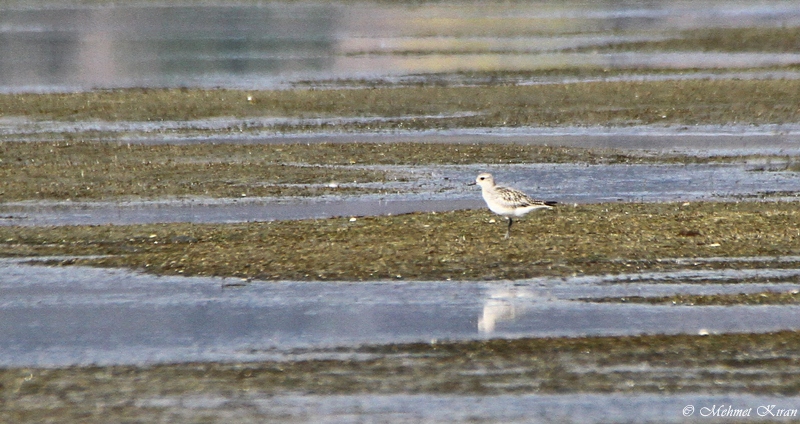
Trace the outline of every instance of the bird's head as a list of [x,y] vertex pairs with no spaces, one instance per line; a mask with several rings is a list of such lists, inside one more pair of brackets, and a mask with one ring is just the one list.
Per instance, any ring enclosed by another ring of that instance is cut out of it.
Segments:
[[492,187],[495,185],[494,180],[492,175],[488,173],[480,173],[476,178],[475,182],[470,185],[478,185],[482,187]]

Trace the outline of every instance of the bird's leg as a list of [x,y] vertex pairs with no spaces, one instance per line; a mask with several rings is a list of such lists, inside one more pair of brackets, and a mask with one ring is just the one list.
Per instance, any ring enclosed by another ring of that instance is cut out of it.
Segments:
[[511,217],[508,217],[508,221],[509,221],[508,225],[507,232],[504,238],[507,239],[511,238],[510,237],[510,232],[513,221]]

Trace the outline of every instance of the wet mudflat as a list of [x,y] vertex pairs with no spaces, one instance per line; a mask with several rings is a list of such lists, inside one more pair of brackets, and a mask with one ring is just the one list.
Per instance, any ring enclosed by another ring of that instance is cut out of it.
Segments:
[[[104,408],[103,417],[98,413],[81,414],[78,418],[73,416],[70,401],[58,402],[51,412],[58,413],[63,422],[104,422],[104,418],[140,422],[166,419],[174,421],[233,420],[240,422],[331,422],[352,423],[361,422],[367,417],[389,422],[489,422],[522,423],[579,422],[591,423],[655,421],[668,423],[709,421],[714,416],[755,417],[742,420],[766,420],[778,422],[793,422],[798,398],[751,395],[667,394],[632,395],[628,394],[596,394],[580,393],[532,395],[528,394],[493,395],[413,394],[382,394],[362,393],[339,395],[253,394],[248,383],[247,389],[234,393],[224,389],[225,394],[213,393],[208,396],[178,393],[171,396],[146,397],[132,405],[124,403],[117,392],[110,391],[99,402]],[[125,387],[132,393],[148,395],[148,386],[137,384],[141,381],[164,385],[163,380],[146,378],[156,373],[166,374],[162,368],[115,368],[91,371],[106,379],[120,381],[122,376],[133,380],[133,384]],[[228,372],[224,364],[177,367],[180,376],[193,375],[192,381],[209,385],[227,376],[254,375],[260,370],[236,369]],[[18,375],[17,378],[39,378],[41,385],[56,385],[64,382],[61,371],[44,370],[39,374]],[[24,412],[17,409],[6,414],[14,419],[45,418],[49,414],[39,411]],[[689,405],[698,405],[695,419],[684,417],[683,410]]]
[[[482,165],[431,167],[419,166],[396,166],[366,167],[366,173],[392,175],[393,181],[379,182],[360,181],[310,184],[264,184],[257,181],[235,184],[229,191],[242,193],[234,198],[211,198],[203,196],[184,196],[175,198],[90,201],[30,201],[10,202],[0,205],[0,226],[83,225],[169,223],[222,223],[392,215],[416,212],[446,212],[455,210],[484,208],[479,191],[466,185],[480,172],[492,171],[500,181],[513,181],[514,186],[543,198],[566,204],[612,202],[780,200],[794,200],[800,193],[800,179],[795,172],[783,168],[792,164],[778,158],[753,163],[723,164],[653,164],[595,165],[577,164]],[[102,191],[103,182],[94,183],[96,190],[76,182],[75,191]],[[265,188],[284,195],[268,197],[252,196]],[[171,187],[168,181],[158,183],[162,187]],[[303,196],[289,196],[295,192],[304,192]],[[351,172],[358,172],[357,168],[349,167]]]
[[[602,277],[546,278],[499,282],[285,282],[245,285],[219,278],[157,277],[118,270],[13,265],[23,260],[2,260],[2,359],[3,418],[12,421],[36,421],[55,414],[67,422],[97,422],[110,419],[216,419],[233,414],[238,421],[285,418],[351,420],[354,414],[442,422],[453,417],[440,415],[462,405],[459,421],[473,418],[529,421],[530,413],[544,413],[543,419],[578,420],[586,408],[605,408],[596,419],[630,421],[649,404],[644,416],[664,422],[682,421],[684,405],[709,406],[723,401],[741,408],[775,405],[797,417],[797,342],[800,317],[795,306],[661,306],[586,302],[587,297],[669,294],[798,293],[798,269],[779,269],[638,273]],[[739,262],[772,263],[773,258],[730,258]],[[462,404],[470,399],[483,399],[470,406]],[[742,279],[762,282],[741,284]]]
[[[97,254],[103,257],[32,257],[6,261],[1,281],[4,351],[3,388],[10,407],[3,412],[11,420],[35,420],[50,416],[81,422],[120,419],[218,419],[232,414],[238,422],[263,419],[333,420],[343,422],[375,416],[448,422],[436,412],[460,408],[457,418],[522,421],[534,410],[562,420],[580,421],[575,404],[605,409],[606,420],[630,421],[647,403],[648,413],[662,421],[683,421],[682,408],[689,404],[728,402],[747,407],[778,405],[790,413],[798,405],[795,377],[798,293],[796,208],[793,202],[588,204],[524,220],[510,241],[502,240],[503,226],[484,211],[230,225],[164,224],[143,226],[3,227],[4,255]],[[138,268],[160,276],[110,269],[79,267],[75,264]],[[484,399],[460,409],[467,399]],[[229,278],[183,277],[212,274]],[[27,265],[32,260],[57,266]],[[690,298],[691,303],[665,301]],[[345,278],[351,281],[312,282]]]
[[747,125],[790,124],[799,121],[794,95],[800,88],[800,79],[713,80],[699,79],[663,81],[594,81],[558,84],[443,87],[432,85],[419,86],[312,90],[306,89],[258,91],[230,90],[139,90],[135,89],[56,94],[0,94],[0,104],[7,115],[2,127],[2,138],[7,141],[94,139],[130,141],[152,138],[193,138],[236,135],[248,137],[334,132],[442,131],[468,128],[520,128],[535,127],[673,125],[690,129],[696,125],[738,124],[746,116]]
[[[678,146],[655,149],[555,147],[530,143],[531,137],[515,137],[500,144],[501,138],[488,138],[493,141],[475,142],[477,136],[457,137],[455,141],[405,139],[364,142],[325,142],[311,143],[151,145],[96,142],[8,143],[2,146],[3,160],[0,184],[0,225],[68,225],[184,222],[219,223],[380,215],[482,208],[479,191],[467,186],[479,172],[492,171],[498,180],[540,197],[565,203],[794,199],[800,191],[792,136],[767,137],[750,135],[746,140],[715,140],[719,150],[689,152]],[[650,137],[644,136],[630,142],[642,147]]]
[[[4,256],[79,255],[106,255],[69,262],[110,267],[122,266],[160,274],[227,276],[265,280],[371,280],[403,278],[417,280],[494,280],[625,272],[635,270],[664,270],[676,267],[662,258],[774,256],[794,256],[800,249],[796,223],[798,212],[795,202],[700,202],[696,203],[608,203],[566,206],[528,217],[514,228],[514,237],[504,241],[505,223],[484,210],[437,213],[417,213],[394,216],[229,224],[162,224],[40,227],[0,227],[0,251]],[[716,268],[752,267],[735,262],[702,263],[698,266]]]
[[[707,421],[710,406],[726,404],[757,417],[797,416],[798,246],[796,199],[798,32],[800,9],[792,2],[691,2],[663,4],[510,3],[505,5],[328,3],[212,4],[3,4],[0,16],[1,203],[0,254],[5,257],[0,281],[4,361],[0,377],[4,421],[108,422],[119,421],[495,422],[684,421],[687,404],[697,407],[691,417]],[[503,242],[504,222],[483,210],[477,193],[462,186],[483,169],[533,194],[564,202],[563,208],[520,221],[511,240]]]

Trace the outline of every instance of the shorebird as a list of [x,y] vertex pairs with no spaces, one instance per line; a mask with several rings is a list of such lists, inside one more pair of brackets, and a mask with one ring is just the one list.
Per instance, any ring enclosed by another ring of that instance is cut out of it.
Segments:
[[513,188],[496,185],[492,175],[488,173],[481,173],[477,177],[475,182],[469,185],[479,185],[482,190],[482,195],[489,209],[496,214],[508,218],[508,227],[505,239],[510,238],[510,230],[513,223],[513,217],[521,217],[530,212],[537,209],[550,209],[557,203],[552,201],[545,201],[533,199],[521,191]]

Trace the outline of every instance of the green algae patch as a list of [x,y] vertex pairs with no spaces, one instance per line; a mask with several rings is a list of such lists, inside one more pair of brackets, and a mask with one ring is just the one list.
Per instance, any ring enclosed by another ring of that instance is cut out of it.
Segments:
[[[454,87],[465,86],[488,87],[555,83],[556,84],[571,84],[579,81],[613,79],[624,80],[659,79],[691,79],[692,75],[697,75],[699,80],[720,79],[736,80],[749,79],[742,75],[751,72],[754,80],[769,72],[778,72],[783,71],[789,73],[800,69],[800,65],[794,64],[763,66],[728,68],[700,68],[696,67],[676,68],[610,68],[606,66],[588,64],[561,67],[521,70],[482,70],[417,74],[388,79],[384,78],[347,78],[324,80],[303,80],[291,83],[294,89],[335,89],[409,87]],[[616,44],[591,48],[591,52],[607,49],[615,49]],[[626,50],[620,46],[619,51]]]
[[581,300],[596,303],[632,303],[660,305],[661,304],[687,306],[719,306],[742,305],[800,305],[800,291],[793,290],[786,292],[774,292],[770,291],[755,293],[700,295],[680,294],[669,296],[646,297],[640,296],[589,298]]
[[[406,130],[440,130],[483,127],[544,127],[578,125],[610,125],[615,126],[665,124],[687,125],[740,123],[757,124],[793,123],[800,121],[796,98],[800,85],[799,80],[675,80],[671,81],[608,81],[561,84],[445,87],[427,86],[334,89],[255,91],[183,89],[136,89],[47,94],[0,94],[0,107],[5,117],[18,119],[22,122],[53,121],[75,122],[86,121],[128,121],[153,123],[151,137],[160,135],[157,123],[161,121],[185,121],[232,117],[241,120],[229,126],[201,131],[205,135],[265,133]],[[255,117],[299,119],[269,124],[246,120]],[[3,139],[31,139],[25,132],[16,133],[11,128]],[[62,137],[76,137],[72,132],[66,130]],[[374,119],[347,120],[354,117]]]
[[800,50],[800,27],[752,27],[750,28],[707,28],[682,31],[675,36],[664,40],[620,43],[610,44],[604,47],[585,49],[595,51],[635,51],[639,52],[654,51],[694,51],[743,52],[767,52],[794,53]]
[[[658,51],[673,52],[701,51],[708,52],[755,52],[794,53],[800,50],[800,28],[783,26],[779,27],[731,27],[705,28],[650,34],[653,40],[637,41],[612,41],[604,45],[592,45],[581,47],[554,48],[548,52],[569,52],[573,51],[598,53],[611,51],[646,52]],[[510,54],[520,53],[518,49],[511,48],[507,50],[490,50],[479,44],[464,44],[452,49],[443,49],[437,45],[428,48],[398,49],[385,50],[377,48],[372,50],[361,50],[348,55],[390,55],[394,56],[409,55],[427,55],[436,54],[441,55]],[[568,68],[561,70],[530,71],[542,75],[546,75],[552,72],[563,76],[575,72],[582,74],[581,68]],[[606,68],[606,74],[614,74],[620,71]],[[594,69],[587,66],[585,76]],[[624,37],[625,30],[617,32]],[[541,34],[540,36],[552,36],[552,34]]]
[[[800,333],[788,331],[762,334],[742,334],[556,338],[398,344],[295,352],[310,359],[237,363],[200,363],[71,367],[61,368],[0,368],[0,394],[3,400],[0,418],[3,422],[42,422],[57,418],[58,422],[161,422],[177,416],[194,421],[228,421],[235,409],[237,420],[249,422],[275,417],[260,403],[281,396],[411,394],[470,395],[602,393],[629,394],[745,394],[796,397],[800,392]],[[206,399],[214,401],[202,408],[190,406]]]
[[[637,204],[619,203],[584,205],[562,205],[553,210],[529,215],[513,229],[511,240],[504,240],[505,223],[484,210],[440,213],[421,213],[393,216],[231,224],[164,224],[115,226],[23,227],[0,227],[0,256],[77,255],[111,255],[101,258],[73,260],[70,264],[132,268],[158,274],[222,276],[258,280],[369,280],[392,279],[429,280],[494,280],[676,269],[712,269],[728,267],[776,267],[768,261],[748,264],[711,262],[677,264],[672,258],[793,256],[800,253],[799,211],[797,202],[754,202],[732,203],[705,202],[688,204],[672,203]],[[795,263],[781,262],[779,267],[795,267]]]
[[[692,392],[715,393],[779,393],[783,395],[795,395],[800,389],[794,376],[799,358],[795,350],[800,344],[800,333],[790,331],[762,334],[678,335],[650,335],[615,337],[539,338],[413,344],[363,347],[360,351],[447,363],[461,368],[460,376],[478,380],[462,385],[449,386],[458,393],[474,393],[489,394],[531,392],[544,394],[585,392],[600,393],[679,393]],[[443,387],[431,386],[429,391],[448,390]],[[438,375],[437,371],[430,370],[419,375]],[[748,378],[748,370],[763,377]],[[454,375],[439,382],[458,381]],[[506,372],[517,365],[520,372]],[[782,377],[774,380],[774,373],[779,373]],[[787,384],[781,390],[781,380]],[[419,381],[424,384],[425,376]]]
[[[351,164],[347,160],[303,161],[303,152],[330,152],[335,149],[306,146],[298,148],[259,145],[135,145],[111,143],[55,143],[0,143],[0,201],[39,200],[82,200],[149,199],[184,197],[233,198],[268,196],[311,196],[329,194],[357,194],[381,191],[359,187],[358,183],[398,181],[404,178],[401,174],[349,166],[325,166],[341,163]],[[294,155],[284,150],[296,150]]]

